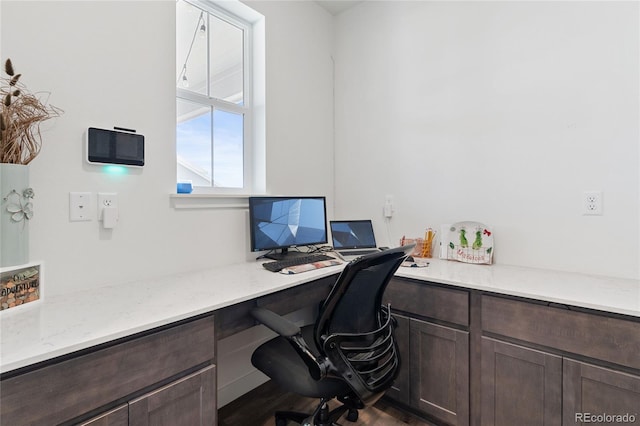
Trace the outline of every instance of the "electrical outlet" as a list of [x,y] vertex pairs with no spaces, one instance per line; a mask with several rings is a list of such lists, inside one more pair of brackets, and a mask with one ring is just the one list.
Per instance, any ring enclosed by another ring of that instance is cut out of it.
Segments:
[[101,210],[106,207],[112,207],[116,208],[117,206],[117,193],[98,193],[98,208]]
[[104,208],[118,208],[117,193],[98,193],[98,220],[102,220],[103,216],[103,212]]
[[393,215],[394,208],[393,207],[393,196],[391,195],[386,195],[385,198],[385,203],[383,207],[383,214],[385,218],[391,218]]
[[583,191],[583,215],[603,215],[603,196],[601,191]]

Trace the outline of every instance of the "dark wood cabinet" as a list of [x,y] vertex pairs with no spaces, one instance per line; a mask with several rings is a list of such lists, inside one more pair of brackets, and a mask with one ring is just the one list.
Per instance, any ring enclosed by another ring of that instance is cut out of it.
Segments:
[[[487,295],[482,297],[482,364],[481,410],[482,426],[519,424],[524,425],[560,425],[625,423],[640,425],[640,356],[640,322],[636,319],[541,302]],[[628,416],[625,418],[612,417],[600,422],[598,416]],[[517,339],[518,345],[506,343]]]
[[129,407],[129,426],[164,426],[187,425],[215,425],[217,412],[213,401],[215,401],[216,375],[214,366],[210,366],[198,372],[172,383],[130,402]]
[[562,421],[562,358],[548,353],[483,337],[482,346],[481,426],[560,426]]
[[592,424],[610,424],[614,423],[640,425],[638,408],[640,404],[640,376],[586,363],[570,358],[489,338],[482,337],[482,399],[481,412],[482,426],[508,426],[513,425],[550,426]]
[[566,353],[574,354],[640,371],[640,318],[635,319],[609,315],[605,313],[589,312],[568,306],[496,296],[483,295],[482,300],[482,333],[490,333],[545,347]]
[[398,323],[396,335],[402,360],[401,371],[392,388],[386,395],[390,398],[412,408],[436,421],[451,425],[462,426],[469,425],[469,333],[467,329],[469,322],[468,300],[469,296],[467,291],[446,288],[413,281],[393,279],[384,295],[385,304],[390,302]]
[[411,317],[419,317],[465,328],[469,327],[469,291],[444,287],[424,282],[394,278],[390,282],[383,296],[384,305],[390,304],[393,310],[406,313]]
[[[436,424],[483,426],[563,426],[619,423],[640,425],[640,319],[540,301],[449,287],[444,285],[407,279],[394,278],[390,283],[384,298],[385,303],[390,303],[399,324],[396,333],[403,362],[400,373],[393,388],[386,393],[388,397],[423,414]],[[599,422],[598,415],[625,416],[604,418],[605,422]]]
[[[640,425],[640,376],[593,365],[570,359],[565,359],[563,366],[563,425],[590,424],[623,424]],[[597,416],[602,416],[602,420]]]
[[[202,390],[207,389],[207,398],[202,399],[203,409],[216,411],[215,378],[211,379],[211,373],[203,374],[207,367],[214,372],[215,352],[215,329],[213,316],[209,315],[142,333],[54,361],[50,364],[3,379],[0,385],[2,390],[0,408],[1,423],[9,425],[87,424],[93,426],[125,426],[123,405],[153,390],[161,388],[165,391],[155,399],[149,395],[149,402],[162,398],[165,405],[182,405],[184,389],[183,378],[195,371],[205,368],[199,380],[210,379],[210,383],[201,382]],[[152,421],[148,424],[159,425],[172,423],[156,423]],[[191,423],[172,422],[173,425]]]
[[212,426],[216,424],[217,411],[215,405],[216,375],[215,366],[212,365],[133,400],[114,409],[83,422],[78,426],[165,426],[188,425],[207,425]]
[[469,424],[469,337],[467,332],[419,320],[411,319],[410,350],[411,370],[410,389],[410,405],[434,418],[441,420],[452,425],[465,426]]

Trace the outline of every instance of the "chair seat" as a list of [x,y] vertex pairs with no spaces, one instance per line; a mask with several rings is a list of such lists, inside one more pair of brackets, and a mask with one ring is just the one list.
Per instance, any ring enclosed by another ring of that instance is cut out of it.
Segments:
[[[350,387],[341,379],[327,377],[318,381],[314,380],[309,374],[307,366],[288,341],[282,337],[277,337],[264,343],[255,350],[251,359],[253,365],[281,386],[289,391],[305,396],[315,398],[331,398],[338,395],[348,395],[351,391]],[[313,334],[314,326],[310,325],[301,328],[302,334],[312,353],[317,356],[320,354],[316,346]]]

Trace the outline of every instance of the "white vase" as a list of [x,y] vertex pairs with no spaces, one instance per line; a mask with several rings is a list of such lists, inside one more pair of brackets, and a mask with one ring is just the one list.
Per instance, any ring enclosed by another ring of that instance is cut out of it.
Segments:
[[28,165],[0,163],[0,268],[28,263],[29,259],[29,242],[28,223],[32,213],[32,192],[29,186],[29,169]]

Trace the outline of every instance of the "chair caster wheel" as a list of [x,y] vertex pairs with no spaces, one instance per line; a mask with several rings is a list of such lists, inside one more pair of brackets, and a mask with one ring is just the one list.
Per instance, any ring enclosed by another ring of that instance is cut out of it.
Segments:
[[347,420],[351,422],[356,422],[358,419],[358,411],[354,409],[350,409],[346,417]]

